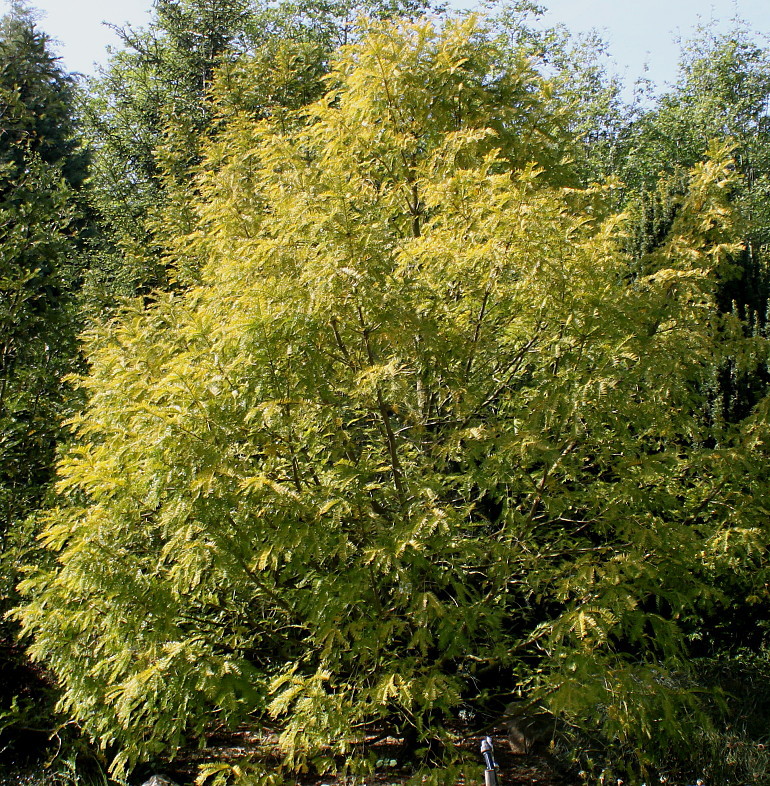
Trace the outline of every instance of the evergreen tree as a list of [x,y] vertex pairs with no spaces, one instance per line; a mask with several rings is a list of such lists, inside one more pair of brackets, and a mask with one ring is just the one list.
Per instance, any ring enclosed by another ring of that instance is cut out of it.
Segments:
[[73,79],[62,71],[50,49],[48,37],[36,28],[33,12],[18,0],[14,0],[10,11],[0,22],[0,98],[2,109],[0,133],[0,163],[3,167],[3,176],[11,183],[22,174],[31,155],[36,155],[43,164],[59,166],[66,184],[77,189],[82,185],[86,172],[86,155],[79,149],[75,134],[73,114],[75,87]]
[[76,236],[85,229],[77,196],[86,176],[86,157],[78,146],[73,118],[74,83],[62,72],[49,48],[48,37],[37,29],[32,13],[17,2],[0,22],[0,634],[3,650],[0,660],[3,705],[12,699],[5,691],[24,692],[26,687],[15,671],[21,667],[13,652],[11,627],[3,615],[16,599],[15,586],[20,561],[33,550],[34,526],[29,519],[41,505],[51,483],[55,450],[62,433],[61,420],[69,411],[67,387],[62,379],[77,366],[75,291],[83,270]]
[[87,286],[92,309],[98,312],[102,305],[115,305],[115,298],[170,285],[163,260],[167,220],[179,232],[190,218],[180,191],[187,193],[187,182],[200,155],[200,146],[212,119],[207,95],[217,66],[243,49],[244,30],[249,16],[246,0],[159,0],[154,6],[154,19],[146,29],[118,28],[124,47],[115,53],[100,79],[93,80],[86,108],[87,131],[94,151],[94,189],[104,234],[100,252],[101,264],[94,269]]

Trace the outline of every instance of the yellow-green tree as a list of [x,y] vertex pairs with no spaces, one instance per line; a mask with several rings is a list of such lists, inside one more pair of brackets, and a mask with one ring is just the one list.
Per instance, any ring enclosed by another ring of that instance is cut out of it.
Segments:
[[200,285],[124,314],[89,337],[90,372],[81,382],[90,404],[74,423],[79,440],[60,465],[62,505],[51,514],[43,537],[57,564],[30,573],[21,618],[33,641],[31,652],[56,672],[65,688],[64,706],[105,746],[118,746],[115,768],[179,746],[214,722],[267,714],[280,721],[287,764],[328,766],[327,752],[353,755],[368,725],[381,721],[422,742],[447,742],[442,726],[464,702],[482,706],[489,691],[541,701],[570,723],[622,740],[629,760],[644,761],[686,732],[698,705],[687,683],[687,638],[700,609],[725,599],[710,588],[712,576],[730,571],[755,578],[757,603],[765,598],[767,407],[764,400],[739,424],[716,422],[704,413],[709,377],[725,353],[749,366],[767,354],[764,340],[745,338],[738,318],[718,312],[712,292],[732,253],[729,152],[718,147],[692,172],[689,192],[667,241],[635,276],[621,251],[624,217],[605,215],[602,192],[564,188],[564,117],[526,58],[503,58],[482,28],[473,21],[373,27],[359,44],[340,50],[326,96],[311,108],[260,122],[234,111],[210,152],[196,207],[199,227],[178,246],[204,263]]

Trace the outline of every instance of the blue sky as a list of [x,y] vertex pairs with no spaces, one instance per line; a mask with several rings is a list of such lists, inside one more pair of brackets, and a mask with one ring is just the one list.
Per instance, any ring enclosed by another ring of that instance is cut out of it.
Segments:
[[[716,19],[725,28],[736,14],[747,22],[750,28],[761,36],[770,36],[770,0],[622,0],[539,0],[548,10],[543,21],[551,24],[562,23],[575,32],[597,29],[609,43],[609,51],[616,70],[630,82],[642,75],[646,66],[648,75],[659,88],[674,79],[678,52],[677,37],[687,38],[698,23]],[[106,46],[120,44],[116,35],[101,23],[142,25],[148,21],[152,0],[30,0],[31,4],[44,12],[39,26],[59,42],[58,49],[66,69],[93,74],[95,62],[103,63],[106,58]],[[471,0],[450,0],[454,7],[472,7]],[[7,0],[0,0],[0,9],[7,10]]]

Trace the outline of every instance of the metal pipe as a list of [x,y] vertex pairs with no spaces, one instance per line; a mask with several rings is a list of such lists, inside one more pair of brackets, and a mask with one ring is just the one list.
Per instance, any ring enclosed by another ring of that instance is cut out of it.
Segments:
[[484,759],[485,767],[484,778],[485,786],[499,786],[497,772],[498,766],[494,759],[494,749],[491,737],[487,736],[481,741],[481,753]]

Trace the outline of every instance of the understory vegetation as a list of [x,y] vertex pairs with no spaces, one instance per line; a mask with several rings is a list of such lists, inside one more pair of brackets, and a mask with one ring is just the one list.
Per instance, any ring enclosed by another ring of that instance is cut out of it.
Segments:
[[770,409],[767,336],[770,236],[770,52],[749,30],[701,29],[683,50],[678,81],[669,91],[630,105],[605,67],[600,43],[536,25],[540,9],[525,1],[483,15],[454,15],[420,2],[255,5],[244,0],[156,0],[148,28],[121,30],[123,44],[97,78],[78,81],[61,70],[31,11],[17,3],[0,25],[0,282],[0,748],[17,757],[30,738],[55,740],[62,779],[128,779],[152,762],[171,762],[222,729],[270,729],[279,758],[204,764],[200,784],[280,784],[314,772],[366,777],[380,766],[372,738],[394,736],[416,782],[451,783],[480,776],[462,741],[513,717],[546,720],[540,744],[576,779],[732,783],[770,783],[768,616]]

